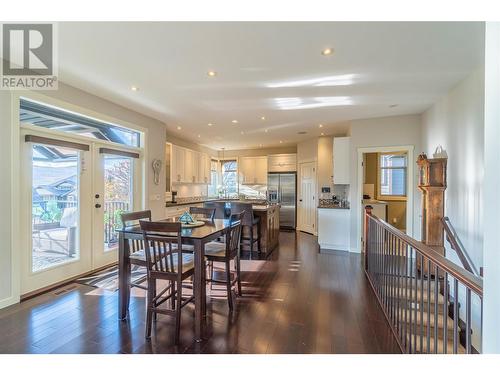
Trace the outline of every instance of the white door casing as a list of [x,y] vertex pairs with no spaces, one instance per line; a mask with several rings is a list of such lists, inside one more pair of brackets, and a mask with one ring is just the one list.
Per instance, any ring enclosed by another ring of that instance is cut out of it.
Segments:
[[317,218],[316,179],[316,162],[299,163],[299,177],[298,208],[298,229],[316,235],[317,231],[317,224],[316,226]]

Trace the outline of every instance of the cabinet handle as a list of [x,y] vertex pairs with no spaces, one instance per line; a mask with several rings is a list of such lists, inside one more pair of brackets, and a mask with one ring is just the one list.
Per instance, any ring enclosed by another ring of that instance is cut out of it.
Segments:
[[180,182],[180,178],[181,180],[180,175],[181,174],[178,174],[177,179],[178,182]]

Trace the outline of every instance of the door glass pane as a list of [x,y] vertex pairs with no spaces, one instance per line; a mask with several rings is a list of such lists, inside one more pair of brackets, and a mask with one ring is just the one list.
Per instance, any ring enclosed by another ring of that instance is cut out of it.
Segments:
[[105,155],[104,160],[104,250],[108,251],[116,249],[118,245],[118,237],[116,229],[121,228],[120,213],[132,210],[133,176],[133,163],[131,158],[113,155]]
[[79,224],[80,220],[79,203],[79,151],[52,146],[38,145],[32,145],[32,152],[32,271],[35,272],[79,259]]

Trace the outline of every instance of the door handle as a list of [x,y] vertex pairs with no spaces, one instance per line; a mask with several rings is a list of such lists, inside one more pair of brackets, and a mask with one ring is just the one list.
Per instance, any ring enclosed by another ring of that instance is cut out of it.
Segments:
[[101,204],[97,203],[96,205],[95,203],[95,208],[101,208]]

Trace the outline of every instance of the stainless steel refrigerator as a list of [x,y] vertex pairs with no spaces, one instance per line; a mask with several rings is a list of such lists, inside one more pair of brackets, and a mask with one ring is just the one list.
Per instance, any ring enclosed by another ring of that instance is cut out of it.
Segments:
[[296,229],[296,173],[288,172],[290,173],[268,173],[268,199],[270,203],[278,203],[281,205],[280,212],[280,228],[287,229]]

